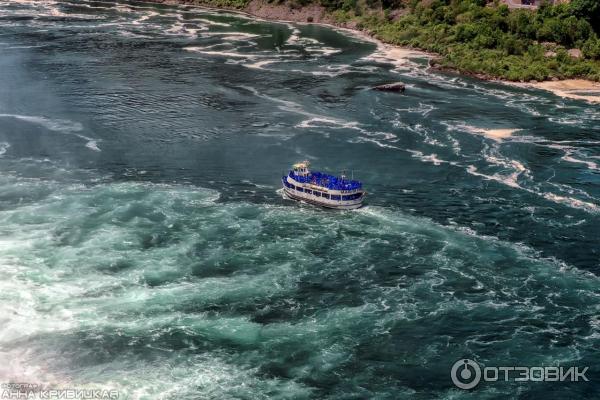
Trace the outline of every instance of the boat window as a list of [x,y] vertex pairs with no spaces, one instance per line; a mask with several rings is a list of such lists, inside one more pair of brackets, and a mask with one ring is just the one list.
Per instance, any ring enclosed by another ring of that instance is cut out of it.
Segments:
[[327,199],[329,199],[329,194],[324,193],[322,196],[323,197]]
[[332,195],[331,198],[333,200],[340,200],[341,198],[341,196],[339,195]]
[[358,192],[360,193],[355,193],[350,195],[346,195],[342,196],[342,200],[346,201],[353,200],[357,199],[361,197],[362,193]]
[[300,192],[304,192],[304,189],[301,187],[299,186],[295,189]]
[[314,190],[314,195],[320,197],[321,197],[321,192],[315,191]]
[[312,192],[312,190],[310,189],[305,189],[305,192],[309,194],[313,193]]

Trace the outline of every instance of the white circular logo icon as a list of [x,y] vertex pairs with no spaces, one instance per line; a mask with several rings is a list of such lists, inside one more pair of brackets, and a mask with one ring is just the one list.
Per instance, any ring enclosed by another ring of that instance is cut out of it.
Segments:
[[451,377],[454,384],[458,387],[466,390],[474,388],[481,381],[481,370],[479,366],[475,361],[468,359],[461,359],[454,363],[451,370]]

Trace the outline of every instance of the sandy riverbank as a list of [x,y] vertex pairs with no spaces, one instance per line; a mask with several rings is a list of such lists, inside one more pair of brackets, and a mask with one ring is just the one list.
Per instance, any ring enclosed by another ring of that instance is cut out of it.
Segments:
[[521,84],[525,87],[541,89],[549,91],[560,97],[587,101],[591,103],[600,104],[600,83],[581,79],[567,79],[569,80],[555,81],[548,81],[533,83],[527,83]]

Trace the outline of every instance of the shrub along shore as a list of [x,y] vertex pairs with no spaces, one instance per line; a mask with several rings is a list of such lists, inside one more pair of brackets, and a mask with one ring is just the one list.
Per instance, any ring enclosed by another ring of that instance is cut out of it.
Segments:
[[428,51],[440,55],[432,60],[432,67],[462,72],[483,78],[525,82],[579,78],[600,82],[600,0],[573,0],[554,5],[545,2],[536,9],[512,9],[497,0],[491,2],[487,0],[242,0],[153,0],[162,3],[192,4],[245,11],[263,18],[327,23],[364,31],[385,43]]

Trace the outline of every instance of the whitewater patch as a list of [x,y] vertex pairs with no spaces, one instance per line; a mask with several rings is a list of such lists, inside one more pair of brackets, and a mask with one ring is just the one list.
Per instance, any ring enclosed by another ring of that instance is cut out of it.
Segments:
[[315,116],[301,122],[294,127],[301,128],[308,128],[325,127],[335,129],[359,129],[359,123],[355,121],[345,121],[338,119],[319,116]]
[[564,204],[571,207],[585,210],[591,212],[596,213],[600,213],[600,207],[596,204],[589,202],[570,197],[557,195],[553,193],[543,193],[542,196],[547,199],[553,202],[557,203]]
[[0,156],[4,155],[10,147],[10,144],[7,142],[0,142]]
[[[423,143],[433,146],[440,147],[448,147],[449,143],[444,143],[439,140],[435,137],[436,133],[430,129],[424,126],[420,123],[407,123],[403,121],[401,116],[399,116],[391,121],[394,128],[401,129],[415,134],[423,140]],[[449,144],[453,146],[456,144],[450,140],[451,144]]]
[[82,124],[68,120],[60,119],[51,119],[46,117],[38,116],[33,116],[13,114],[0,114],[0,118],[12,118],[40,125],[50,130],[58,132],[69,133],[80,131],[83,129]]
[[262,70],[266,70],[265,66],[270,65],[277,62],[282,62],[279,60],[262,60],[260,61],[256,61],[258,62],[244,64],[245,67],[252,69]]
[[303,45],[322,44],[321,42],[313,38],[305,37],[301,37],[300,34],[301,34],[300,30],[290,25],[287,26],[292,28],[292,32],[288,39],[284,42],[288,45]]
[[100,150],[97,144],[98,139],[91,138],[77,132],[83,131],[83,126],[81,123],[63,119],[52,119],[40,116],[33,116],[13,114],[0,114],[0,118],[11,118],[42,126],[48,130],[64,134],[68,134],[76,136],[87,141],[86,146],[92,150],[96,151],[100,151]]
[[600,169],[597,163],[596,163],[592,161],[583,160],[572,157],[573,152],[575,151],[566,151],[565,155],[561,158],[565,161],[573,163],[582,164],[586,165],[589,169],[598,171]]
[[410,70],[423,69],[420,65],[413,60],[418,59],[428,59],[432,57],[425,52],[389,45],[376,41],[377,47],[375,51],[369,55],[361,58],[362,61],[379,63],[380,64],[390,64],[394,66],[394,70],[392,71],[398,72],[406,70]]
[[511,187],[526,190],[531,191],[522,187],[517,181],[520,173],[518,170],[508,176],[496,173],[497,174],[489,175],[478,172],[478,168],[472,165],[467,167],[467,171],[469,174],[483,178],[487,180],[492,180],[503,184]]
[[360,137],[352,138],[346,141],[349,143],[355,144],[360,143],[370,143],[374,144],[379,147],[400,150],[404,150],[397,146],[388,143],[382,142],[382,141],[375,138],[369,137],[364,137]]
[[232,24],[225,23],[203,18],[193,18],[186,21],[192,21],[199,22],[213,26],[228,27],[232,26],[230,25]]
[[398,142],[395,135],[383,132],[374,133],[367,137],[362,136],[350,139],[346,141],[353,144],[362,143],[372,143],[379,147],[389,149],[397,150],[408,153],[414,158],[420,160],[421,162],[433,164],[435,166],[439,166],[443,164],[454,166],[460,166],[460,164],[454,161],[449,161],[438,158],[438,155],[434,153],[425,155],[422,151],[404,148],[390,143]]
[[[218,37],[225,41],[241,41],[260,37],[265,35],[240,32],[204,32],[199,35],[203,38]],[[226,43],[221,43],[224,44]]]
[[319,126],[342,129],[340,128],[354,129],[363,132],[364,130],[358,122],[344,120],[314,113],[305,110],[301,104],[288,100],[276,98],[260,92],[255,88],[247,86],[240,86],[240,88],[247,90],[256,96],[271,101],[280,105],[277,106],[280,110],[308,117],[309,118],[297,124],[296,127],[301,128],[313,128]]
[[31,0],[33,1],[21,0],[14,0],[7,3],[0,3],[2,5],[12,5],[16,4],[23,5],[32,6],[32,8],[24,10],[24,9],[15,10],[5,15],[13,15],[32,16],[38,19],[44,19],[48,18],[53,19],[59,18],[80,19],[103,19],[104,16],[91,15],[87,14],[67,13],[60,10],[61,2],[50,0],[39,1]]
[[600,212],[600,206],[594,203],[578,199],[573,197],[560,195],[551,192],[547,192],[537,188],[534,189],[525,187],[518,182],[518,179],[523,173],[527,173],[527,169],[522,164],[515,160],[508,161],[512,166],[514,171],[508,175],[497,173],[491,175],[479,172],[477,167],[470,165],[467,168],[467,172],[472,175],[480,177],[487,180],[492,180],[510,187],[528,192],[529,193],[543,198],[554,203],[568,206],[572,208],[596,214]]
[[[600,170],[599,166],[596,162],[589,160],[584,159],[586,158],[591,158],[581,154],[581,150],[575,147],[557,144],[546,144],[547,147],[559,150],[563,152],[562,160],[566,162],[586,165],[588,169],[597,171]],[[576,158],[576,156],[581,156],[581,158]]]
[[124,30],[119,30],[117,31],[121,36],[129,38],[142,39],[150,39],[153,37],[151,36],[145,35]]
[[203,30],[208,30],[208,27],[201,27],[191,28],[186,26],[180,22],[176,22],[169,28],[163,32],[168,35],[188,37],[190,39],[194,39],[198,37],[198,31]]
[[292,27],[292,32],[288,39],[286,40],[285,45],[299,47],[303,48],[306,52],[311,53],[320,53],[324,55],[330,55],[335,54],[341,52],[341,49],[326,46],[318,40],[313,38],[301,36],[301,33],[299,29]]
[[446,121],[442,121],[441,123],[446,126],[448,130],[458,131],[462,131],[483,136],[496,141],[501,141],[509,138],[516,132],[522,130],[518,128],[487,128],[479,127],[462,123],[457,123]]
[[86,142],[86,147],[92,150],[97,151],[101,151],[97,144],[97,141],[95,140],[88,140],[87,144]]
[[[531,171],[520,161],[503,156],[498,145],[500,138],[494,137],[491,145],[485,144],[482,153],[483,160],[490,166],[502,168],[501,170],[491,174],[483,172],[476,166],[471,164],[466,166],[466,172],[484,179],[494,181],[515,189],[522,190],[552,202],[588,212],[595,213],[600,212],[600,206],[592,202],[583,200],[570,196],[552,193],[546,189],[542,188],[543,184],[536,184],[531,178]],[[586,164],[591,170],[599,167],[595,162],[580,160],[570,156],[577,151],[569,147],[551,144],[546,144],[540,138],[523,136],[521,142],[539,144],[549,147],[560,149],[565,152],[562,159],[568,162]],[[469,125],[449,125],[446,123],[450,130],[460,129],[479,134],[479,128],[472,129]],[[579,191],[584,197],[590,197],[587,193]],[[571,192],[576,192],[572,187],[566,187]],[[548,182],[546,184],[553,186],[559,185]],[[534,185],[529,187],[524,185]],[[561,187],[561,191],[565,189]]]
[[414,113],[419,114],[425,117],[426,116],[433,111],[439,109],[433,105],[420,102],[418,107],[398,108],[397,107],[396,111],[410,113]]
[[259,55],[249,53],[247,54],[238,53],[230,51],[225,51],[207,50],[206,48],[197,46],[188,46],[183,49],[190,52],[193,52],[210,56],[224,57],[235,58],[241,58],[245,59],[252,60],[259,58]]

